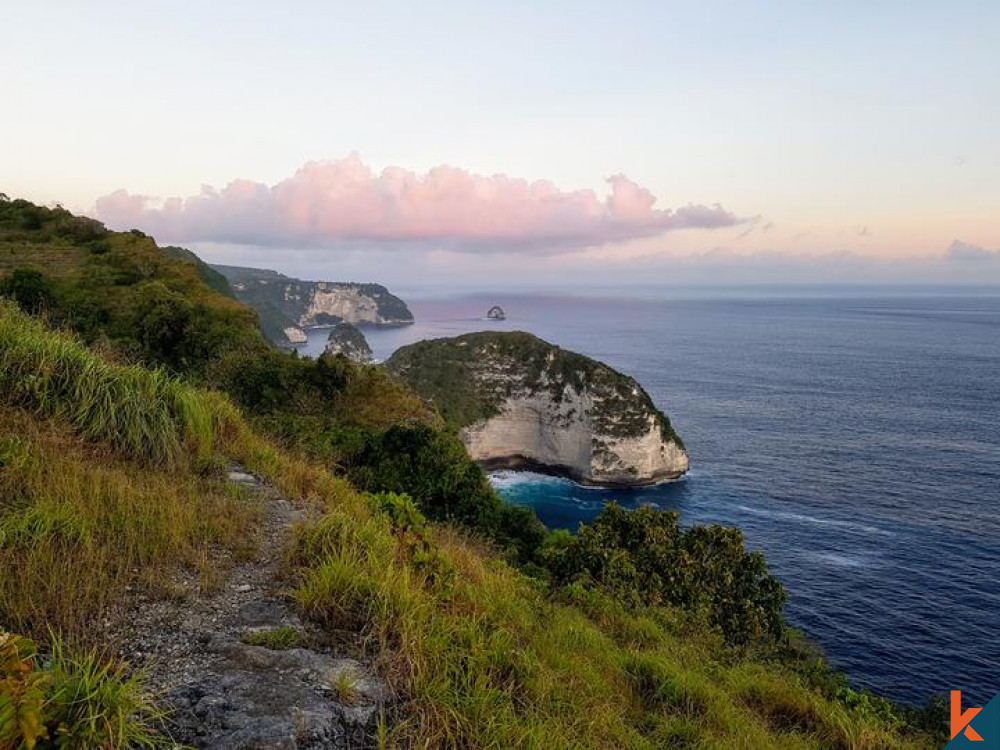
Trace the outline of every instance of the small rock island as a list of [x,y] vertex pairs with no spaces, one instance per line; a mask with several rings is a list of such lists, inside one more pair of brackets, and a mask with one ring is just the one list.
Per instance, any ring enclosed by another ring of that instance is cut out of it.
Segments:
[[489,309],[487,313],[487,319],[491,320],[502,321],[506,319],[506,315],[502,307],[495,305]]
[[336,355],[341,354],[358,363],[367,364],[373,362],[373,353],[363,333],[353,325],[347,322],[341,322],[331,329],[327,341],[324,354]]
[[593,359],[560,348],[525,332],[479,332],[451,338],[423,341],[399,349],[386,363],[391,373],[438,407],[447,421],[457,427],[470,455],[487,469],[530,469],[564,476],[582,484],[616,487],[644,486],[678,478],[688,470],[689,462],[682,440],[637,381]]

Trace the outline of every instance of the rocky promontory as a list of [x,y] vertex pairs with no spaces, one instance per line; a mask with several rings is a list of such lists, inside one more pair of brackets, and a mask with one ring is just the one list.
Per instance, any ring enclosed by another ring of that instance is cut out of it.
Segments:
[[350,323],[344,322],[338,324],[330,331],[324,353],[332,355],[342,354],[353,361],[364,364],[371,363],[373,359],[373,353],[363,333]]
[[385,364],[394,375],[440,409],[445,418],[456,427],[471,456],[489,469],[508,468],[534,469],[566,476],[580,483],[605,486],[640,486],[678,478],[688,470],[688,455],[666,415],[659,411],[637,381],[595,360],[560,348],[525,332],[480,332],[452,338],[424,341],[399,349]]
[[379,284],[350,282],[306,281],[292,278],[271,270],[221,265],[214,265],[212,269],[225,277],[236,297],[257,312],[263,332],[275,343],[284,346],[305,341],[305,329],[335,326],[342,322],[358,325],[389,326],[413,324],[413,315],[404,301]]

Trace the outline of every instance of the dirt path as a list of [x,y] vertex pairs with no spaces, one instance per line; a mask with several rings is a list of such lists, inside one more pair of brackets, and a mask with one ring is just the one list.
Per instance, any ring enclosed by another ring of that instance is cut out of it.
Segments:
[[[178,596],[167,600],[138,599],[130,613],[122,654],[130,663],[147,667],[149,686],[163,697],[172,711],[167,729],[180,746],[233,750],[304,748],[365,748],[374,746],[378,723],[390,691],[350,644],[331,644],[320,631],[301,621],[283,591],[281,565],[292,525],[301,515],[279,494],[240,467],[232,467],[228,480],[245,488],[263,503],[260,550],[247,560],[221,560],[222,579],[205,592],[195,574],[189,574],[170,584],[178,589]],[[277,628],[294,641],[291,648],[269,648],[244,642],[248,637],[274,635]]]

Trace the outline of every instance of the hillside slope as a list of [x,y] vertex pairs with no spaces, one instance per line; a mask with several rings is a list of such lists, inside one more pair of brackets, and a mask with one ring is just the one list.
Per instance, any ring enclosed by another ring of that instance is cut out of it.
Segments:
[[218,278],[188,251],[164,251],[142,232],[111,232],[92,219],[75,216],[60,208],[50,209],[19,200],[0,202],[0,293],[20,300],[27,308],[44,312],[55,322],[73,327],[87,342],[105,341],[127,356],[136,357],[180,371],[198,371],[234,348],[262,349],[264,345],[254,312],[227,295]]

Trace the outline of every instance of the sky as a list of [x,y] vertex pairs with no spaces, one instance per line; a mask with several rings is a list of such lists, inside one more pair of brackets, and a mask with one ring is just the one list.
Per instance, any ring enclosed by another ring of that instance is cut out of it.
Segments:
[[67,2],[9,3],[0,26],[4,87],[0,116],[0,192],[93,215],[114,228],[141,228],[162,242],[188,246],[212,261],[270,267],[307,278],[371,280],[394,284],[566,286],[671,283],[1000,283],[1000,3],[993,0],[842,2],[393,2]]

